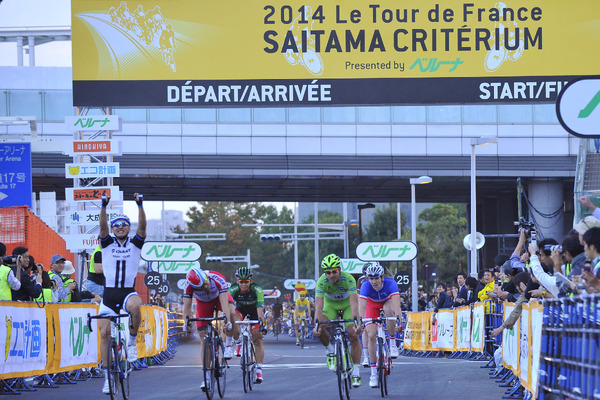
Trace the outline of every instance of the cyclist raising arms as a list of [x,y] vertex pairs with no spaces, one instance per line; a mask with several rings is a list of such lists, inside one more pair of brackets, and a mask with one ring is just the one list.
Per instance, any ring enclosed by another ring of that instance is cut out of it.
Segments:
[[[257,320],[264,321],[264,298],[262,288],[256,284],[252,282],[253,271],[250,267],[245,266],[238,269],[235,274],[237,279],[237,284],[232,285],[229,289],[229,292],[236,304],[236,316],[237,320],[243,320],[247,315],[252,320]],[[260,325],[256,324],[251,326],[252,338],[255,348],[257,366],[256,377],[256,384],[262,383],[263,379],[262,367],[264,359],[263,334],[259,329]],[[236,355],[239,356],[240,344],[236,350]]]
[[299,291],[299,298],[295,300],[294,316],[293,321],[294,319],[294,327],[296,338],[296,345],[299,346],[300,344],[299,338],[298,327],[300,323],[301,318],[310,317],[311,313],[310,305],[310,301],[306,298],[307,294],[306,290]]
[[[234,333],[237,337],[240,333],[233,330],[237,328],[231,324],[235,317],[235,312],[233,306],[230,306],[230,297],[228,291],[228,285],[225,278],[220,274],[214,271],[203,271],[194,266],[187,274],[183,297],[183,316],[192,318],[191,311],[192,296],[196,299],[196,318],[208,318],[213,317],[215,307],[220,311],[224,312],[228,320],[225,330],[226,338],[224,356],[225,359],[231,359],[233,354],[232,345]],[[197,321],[196,323],[198,332],[200,332],[207,329],[207,321]],[[200,359],[203,360],[204,339],[204,335],[200,333],[201,347]],[[201,385],[202,391],[206,390],[204,380]]]
[[[130,335],[127,348],[127,357],[129,362],[135,362],[137,358],[136,336],[142,319],[141,310],[142,300],[135,290],[134,286],[142,250],[146,235],[146,216],[142,205],[143,199],[142,195],[135,192],[134,196],[138,207],[138,225],[135,236],[130,239],[128,235],[130,231],[130,219],[124,215],[117,216],[110,223],[113,235],[109,234],[106,209],[111,197],[102,196],[99,224],[100,231],[99,235],[102,251],[103,269],[105,277],[105,288],[98,314],[106,314],[115,315],[119,314],[121,309],[130,314],[129,329]],[[107,369],[109,344],[111,338],[110,323],[109,319],[100,319],[98,323],[98,329],[101,334],[101,342],[100,346],[105,380],[102,392],[106,394],[110,393]]]
[[[359,312],[365,318],[378,318],[380,314],[382,308],[386,317],[401,316],[401,307],[398,286],[394,279],[388,277],[384,277],[384,268],[377,262],[371,262],[365,265],[365,274],[368,279],[362,284],[359,299]],[[376,362],[376,348],[377,328],[376,323],[367,323],[365,330],[367,335],[368,349],[371,369],[371,373],[369,385],[373,388],[378,387],[378,380]],[[395,342],[395,325],[393,321],[388,321],[387,326],[390,337],[389,341],[390,355],[393,358],[398,357],[399,352]]]
[[[338,311],[343,311],[343,319],[358,318],[358,298],[355,279],[349,273],[341,271],[341,260],[336,254],[329,254],[322,259],[321,267],[326,271],[318,280],[316,288],[315,301],[315,319],[321,322],[337,318]],[[352,375],[352,387],[359,387],[361,383],[359,366],[361,351],[360,341],[356,330],[346,328],[351,346],[351,354],[354,365]],[[328,367],[333,370],[335,369],[334,350],[330,342],[330,336],[326,328],[319,326],[318,330],[313,331],[327,349]]]

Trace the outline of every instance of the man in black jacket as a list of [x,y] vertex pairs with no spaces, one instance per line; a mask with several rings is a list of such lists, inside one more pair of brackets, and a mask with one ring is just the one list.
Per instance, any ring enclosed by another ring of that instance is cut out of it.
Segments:
[[21,288],[16,291],[11,290],[13,301],[31,301],[34,299],[39,297],[42,292],[42,273],[37,273],[35,280],[31,279],[32,266],[30,264],[28,249],[19,245],[12,252],[13,256],[17,256],[17,263],[14,265],[10,265],[16,275],[17,269],[17,265],[20,265],[22,269],[21,276]]

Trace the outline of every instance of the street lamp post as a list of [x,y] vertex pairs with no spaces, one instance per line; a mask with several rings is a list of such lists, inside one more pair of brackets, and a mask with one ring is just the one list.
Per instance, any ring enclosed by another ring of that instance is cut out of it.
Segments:
[[470,236],[471,243],[470,256],[471,265],[470,270],[470,276],[477,278],[478,272],[478,262],[477,258],[478,254],[478,250],[476,247],[476,153],[475,148],[479,145],[493,144],[498,142],[497,137],[480,137],[480,138],[471,138],[471,178],[470,219],[471,221]]
[[[411,192],[411,239],[413,243],[417,244],[416,237],[416,193],[415,186],[419,184],[427,184],[432,182],[432,178],[428,176],[422,176],[418,178],[410,178]],[[412,312],[418,312],[418,294],[417,265],[417,258],[415,257],[412,261],[412,276],[411,280],[412,282],[411,286],[412,290]]]
[[362,243],[363,239],[362,226],[362,210],[367,209],[372,209],[376,206],[372,203],[367,203],[365,204],[360,204],[356,207],[358,207],[359,215],[359,243]]

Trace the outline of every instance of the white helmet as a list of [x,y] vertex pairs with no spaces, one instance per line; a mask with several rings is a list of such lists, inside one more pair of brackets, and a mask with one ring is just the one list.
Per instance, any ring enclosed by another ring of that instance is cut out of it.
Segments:
[[376,262],[371,262],[366,264],[365,267],[365,274],[367,278],[376,278],[380,277],[384,275],[384,269],[380,264],[379,262],[375,261]]

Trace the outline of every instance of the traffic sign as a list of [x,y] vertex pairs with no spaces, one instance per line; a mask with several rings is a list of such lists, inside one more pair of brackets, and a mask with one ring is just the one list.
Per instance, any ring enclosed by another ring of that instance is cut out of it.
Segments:
[[566,85],[557,98],[556,107],[557,115],[560,123],[567,131],[576,136],[586,138],[600,138],[600,78],[585,78],[573,81]]
[[144,282],[145,284],[148,289],[158,289],[162,282],[162,277],[160,273],[154,271],[150,271],[145,275]]
[[202,253],[200,245],[195,242],[165,242],[152,241],[148,242],[145,242],[141,251],[141,257],[146,261],[163,261],[168,262],[172,261],[189,262],[198,260]]
[[31,208],[32,202],[31,151],[31,143],[2,143],[0,146],[0,207],[19,206],[27,206]]
[[162,296],[166,296],[170,291],[170,286],[167,280],[163,280],[160,284],[156,289],[156,293],[161,295]]
[[356,253],[358,258],[363,261],[410,261],[416,257],[418,253],[418,248],[416,244],[410,241],[393,241],[391,242],[363,242],[358,245],[356,249]]
[[394,275],[394,279],[396,282],[400,291],[402,292],[408,290],[410,287],[411,279],[410,281],[411,273],[407,271],[399,271]]

